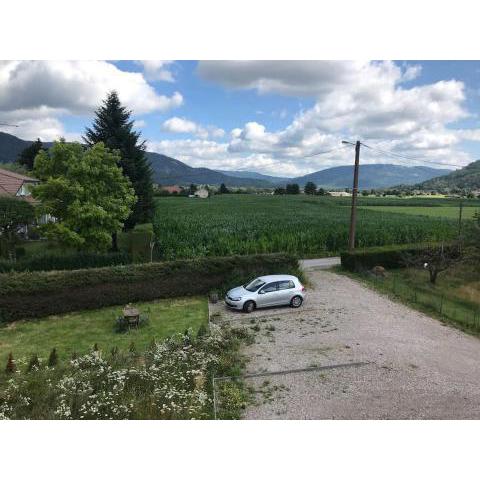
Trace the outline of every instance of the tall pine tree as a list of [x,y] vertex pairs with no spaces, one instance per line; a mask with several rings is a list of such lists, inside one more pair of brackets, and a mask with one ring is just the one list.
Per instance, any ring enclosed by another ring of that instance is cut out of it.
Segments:
[[42,150],[44,150],[43,144],[38,137],[37,140],[23,150],[19,155],[16,162],[28,170],[33,170],[34,164],[34,160],[38,153]]
[[[151,166],[145,154],[145,142],[140,140],[141,133],[133,130],[133,123],[130,119],[132,112],[126,109],[121,103],[116,91],[111,91],[95,113],[96,117],[91,128],[86,129],[84,140],[90,147],[101,141],[110,149],[119,150],[121,159],[119,163],[124,173],[131,181],[138,199],[129,218],[125,221],[125,228],[129,229],[140,223],[147,223],[151,221],[154,211],[154,204]],[[116,241],[114,236],[114,249]]]

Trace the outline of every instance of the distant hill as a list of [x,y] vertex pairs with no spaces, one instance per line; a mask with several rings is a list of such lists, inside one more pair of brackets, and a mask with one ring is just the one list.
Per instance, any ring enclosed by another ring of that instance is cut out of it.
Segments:
[[445,175],[434,178],[423,182],[414,187],[423,190],[452,190],[456,189],[479,190],[480,188],[480,160],[473,162],[459,170],[456,170]]
[[28,146],[33,142],[20,139],[15,136],[2,132],[0,132],[0,163],[11,163],[15,162],[20,152],[21,152]]
[[[33,141],[24,140],[17,137],[13,135],[5,133],[0,131],[0,164],[5,163],[14,163],[21,152],[27,147],[33,143]],[[52,142],[43,142],[45,147],[50,147],[52,144]]]
[[147,156],[151,163],[154,174],[154,180],[158,183],[165,185],[179,184],[183,185],[192,183],[201,184],[219,185],[223,183],[228,187],[254,187],[263,188],[272,186],[270,182],[260,179],[229,176],[220,172],[206,168],[197,168],[191,167],[180,161],[162,154],[151,152],[147,152]]
[[[401,184],[406,185],[413,185],[451,172],[445,169],[436,169],[428,167],[409,167],[390,164],[367,164],[365,165],[360,165],[359,176],[359,189],[386,188]],[[341,166],[323,170],[290,180],[303,186],[310,181],[323,188],[351,188],[353,179],[353,166]]]
[[[207,168],[193,168],[178,160],[164,155],[152,152],[147,152],[147,156],[151,163],[154,174],[154,181],[164,185],[180,184],[184,185],[192,183],[199,184],[203,184],[220,185],[222,182],[231,187],[256,187],[260,188],[271,187],[271,183],[265,180],[250,178],[245,178],[230,176],[224,174]],[[20,139],[15,136],[0,131],[0,163],[11,163],[15,162],[19,154],[28,146],[34,142]],[[45,143],[49,147],[52,143]]]
[[[162,154],[151,152],[147,152],[154,174],[154,181],[163,185],[171,185],[175,184],[186,185],[191,183],[217,185],[223,183],[230,187],[245,187],[270,188],[288,183],[297,183],[303,186],[311,180],[319,187],[336,189],[351,188],[353,175],[353,166],[343,166],[330,168],[295,178],[279,177],[261,174],[257,172],[217,170],[191,167],[180,161]],[[435,177],[448,178],[447,182],[456,182],[467,186],[459,188],[479,188],[479,178],[480,162],[474,162],[470,166],[458,171],[452,172],[448,170],[425,167],[408,167],[389,164],[369,164],[360,166],[359,183],[359,189],[386,188],[398,185],[408,185],[421,184],[428,188],[435,188],[426,183],[422,183]],[[22,150],[32,143],[9,134],[0,132],[0,163],[14,162]],[[465,175],[461,171],[469,169]],[[464,180],[467,176],[471,180]],[[46,143],[46,147],[52,144]]]
[[248,178],[253,179],[263,180],[268,182],[274,185],[278,185],[287,182],[288,182],[292,179],[288,177],[280,177],[267,175],[256,172],[248,171],[240,171],[220,170],[216,171],[232,177]]

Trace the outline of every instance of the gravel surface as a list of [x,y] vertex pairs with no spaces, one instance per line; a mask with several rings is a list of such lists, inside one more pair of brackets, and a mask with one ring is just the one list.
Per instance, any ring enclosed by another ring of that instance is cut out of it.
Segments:
[[256,390],[255,403],[246,409],[245,418],[252,419],[480,419],[480,340],[455,329],[401,304],[396,303],[349,278],[329,271],[315,269],[308,273],[313,288],[309,288],[307,301],[301,309],[281,308],[258,310],[249,315],[228,310],[220,303],[213,307],[215,319],[249,326],[255,334],[255,342],[243,351],[248,359],[247,373],[272,372],[293,369],[361,362],[365,365],[251,378],[246,381]]
[[341,264],[341,260],[340,257],[327,257],[323,258],[310,259],[300,260],[300,267],[304,269],[316,268],[323,269],[327,269]]

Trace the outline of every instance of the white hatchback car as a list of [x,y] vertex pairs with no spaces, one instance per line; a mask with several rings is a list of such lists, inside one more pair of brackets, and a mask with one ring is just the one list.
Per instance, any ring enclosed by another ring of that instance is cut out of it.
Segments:
[[228,291],[225,298],[225,303],[231,308],[244,311],[250,313],[256,308],[285,305],[289,305],[294,308],[300,307],[305,300],[306,290],[297,277],[290,275],[270,275],[256,278],[249,283],[242,286],[236,287]]

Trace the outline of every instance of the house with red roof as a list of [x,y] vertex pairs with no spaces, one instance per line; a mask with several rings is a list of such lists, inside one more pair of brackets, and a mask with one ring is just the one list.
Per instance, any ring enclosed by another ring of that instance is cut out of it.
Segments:
[[31,195],[31,187],[38,184],[40,180],[14,172],[0,168],[0,196],[4,196],[21,197],[28,201],[33,203],[34,199]]

